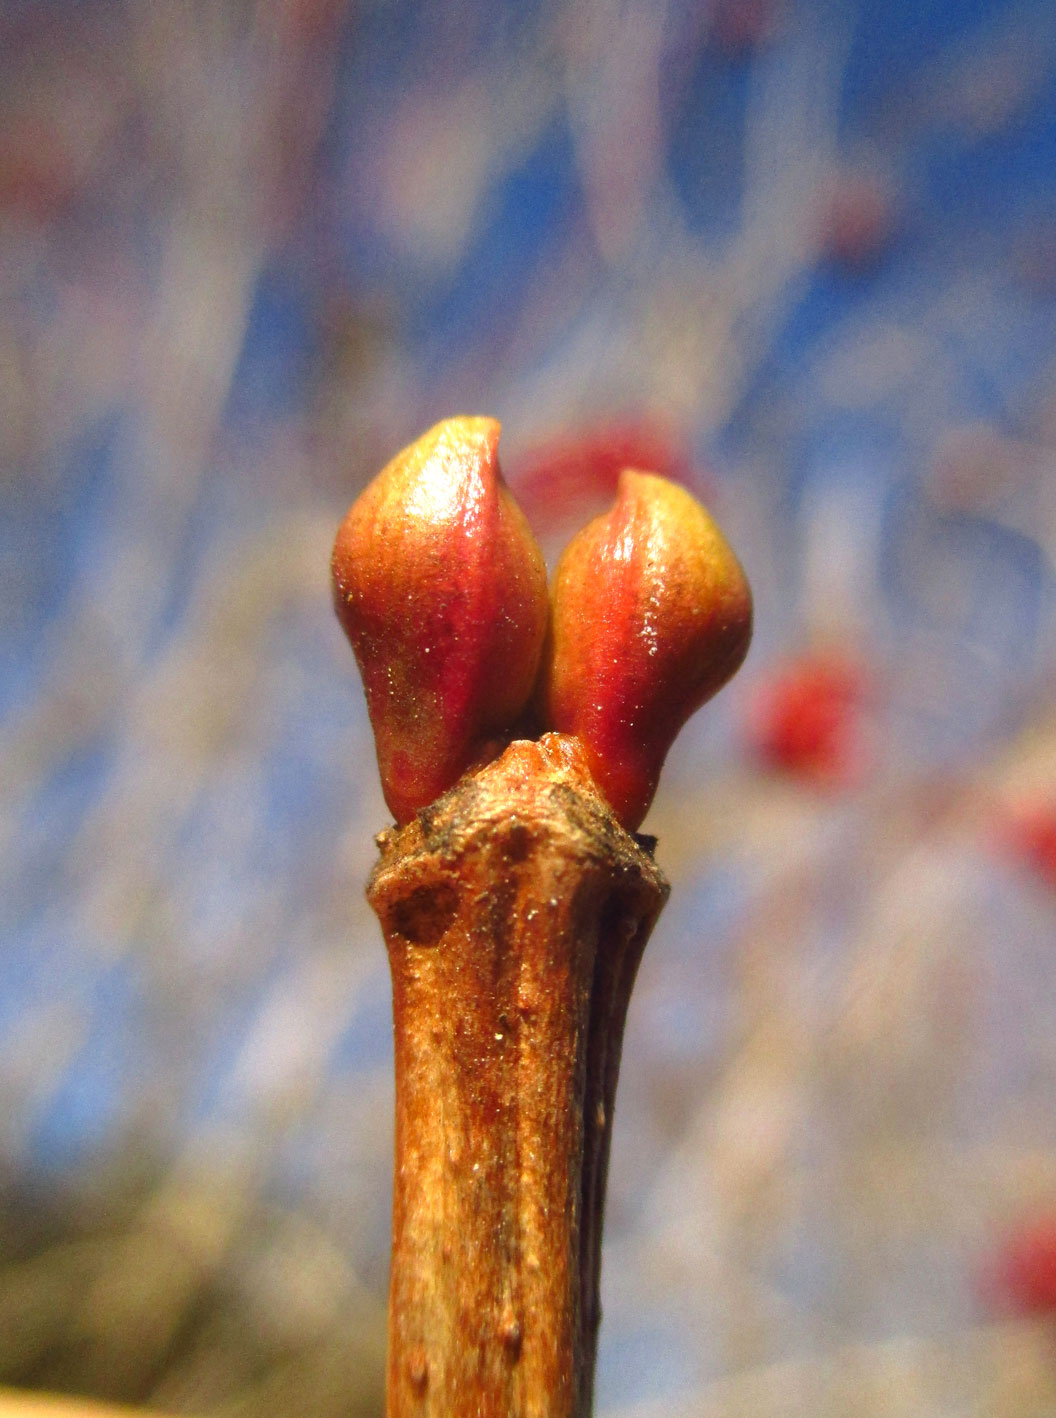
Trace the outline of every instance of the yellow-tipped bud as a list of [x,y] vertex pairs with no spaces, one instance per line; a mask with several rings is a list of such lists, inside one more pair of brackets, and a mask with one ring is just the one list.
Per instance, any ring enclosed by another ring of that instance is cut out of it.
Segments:
[[496,457],[500,425],[492,419],[461,417],[439,423],[389,463],[355,502],[338,531],[332,561],[335,606],[362,673],[386,802],[400,824],[448,788],[481,757],[489,741],[512,728],[530,696],[537,673],[548,613],[544,559],[525,519],[504,484]]
[[552,599],[551,637],[542,690],[546,723],[559,732],[577,735],[584,745],[595,781],[625,828],[636,829],[651,803],[665,756],[683,723],[733,675],[744,659],[751,636],[752,600],[743,570],[712,518],[684,488],[652,474],[628,470],[621,474],[615,506],[583,529],[568,546],[557,568]]

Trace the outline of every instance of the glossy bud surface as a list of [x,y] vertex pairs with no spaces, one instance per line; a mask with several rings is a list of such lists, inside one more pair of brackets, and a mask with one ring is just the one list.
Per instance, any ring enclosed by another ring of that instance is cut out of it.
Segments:
[[665,756],[683,723],[731,677],[743,661],[751,637],[752,600],[743,570],[712,518],[687,490],[656,475],[628,470],[621,475],[615,505],[575,536],[558,564],[553,591],[551,636],[543,685],[543,714],[549,727],[581,738],[597,785],[626,829],[637,829],[652,800]]
[[528,524],[504,484],[496,457],[500,426],[493,419],[461,417],[439,423],[389,463],[352,506],[337,534],[332,561],[335,606],[362,673],[386,802],[398,823],[406,822],[481,759],[490,740],[513,727],[532,692],[547,624],[546,566]]

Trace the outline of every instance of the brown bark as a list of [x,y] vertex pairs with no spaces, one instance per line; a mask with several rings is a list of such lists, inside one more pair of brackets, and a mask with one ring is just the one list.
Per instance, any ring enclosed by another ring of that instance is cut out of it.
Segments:
[[667,884],[651,858],[651,840],[628,836],[596,793],[577,740],[549,733],[538,742],[516,741],[499,760],[459,784],[405,827],[380,834],[381,857],[367,891],[385,933],[393,980],[396,1071],[396,1154],[389,1322],[388,1415],[394,1418],[581,1418],[590,1413],[597,1323],[601,1227],[614,1098],[627,1003],[645,941],[667,896]]

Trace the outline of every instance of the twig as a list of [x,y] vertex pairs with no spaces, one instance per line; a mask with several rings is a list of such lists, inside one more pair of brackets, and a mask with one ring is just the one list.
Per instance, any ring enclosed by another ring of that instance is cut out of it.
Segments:
[[[398,825],[378,838],[382,858],[368,890],[386,937],[393,980],[396,1057],[396,1160],[388,1367],[388,1418],[589,1418],[599,1313],[600,1240],[613,1106],[627,1005],[642,950],[669,888],[652,861],[651,839],[631,837],[651,802],[666,752],[682,724],[740,666],[751,634],[751,595],[743,571],[712,519],[687,491],[650,473],[624,470],[612,509],[579,532],[560,559],[549,599],[542,554],[498,470],[496,421],[462,417],[439,423],[389,463],[352,506],[337,534],[332,561],[335,607],[362,671],[385,797]],[[537,742],[514,738],[517,726],[538,717],[552,730]]]
[[590,1413],[599,1304],[600,1240],[613,1107],[626,1009],[641,953],[669,889],[651,856],[652,840],[626,834],[596,792],[576,739],[549,733],[538,742],[516,741],[498,761],[462,782],[408,825],[384,833],[368,894],[385,933],[393,979],[396,1064],[396,1160],[389,1332],[388,1411],[390,1418],[410,1415],[581,1418]]

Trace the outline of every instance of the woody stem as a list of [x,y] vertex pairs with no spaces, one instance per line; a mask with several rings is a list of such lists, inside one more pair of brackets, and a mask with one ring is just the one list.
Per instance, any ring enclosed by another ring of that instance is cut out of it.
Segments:
[[367,891],[384,930],[393,980],[396,1078],[396,1132],[387,1413],[396,1418],[588,1418],[591,1404],[597,1329],[601,1229],[613,1107],[626,1009],[641,953],[668,891],[647,843],[624,832],[595,791],[576,740],[550,733],[537,743],[516,741],[497,762],[461,782],[411,823],[380,836],[381,857]]

